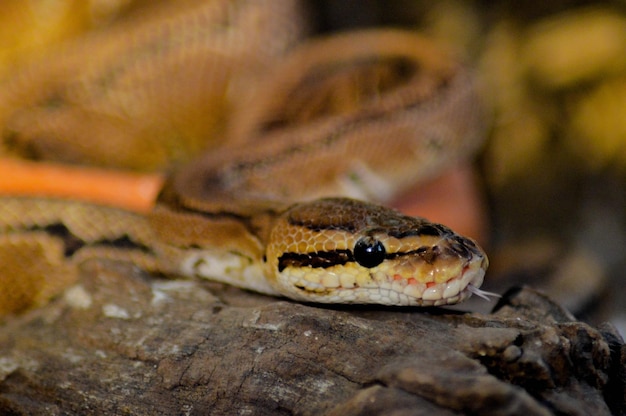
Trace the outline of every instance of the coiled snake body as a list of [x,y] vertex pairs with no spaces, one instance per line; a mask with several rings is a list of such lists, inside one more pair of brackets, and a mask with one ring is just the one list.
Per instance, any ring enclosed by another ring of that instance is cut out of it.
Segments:
[[[28,233],[56,235],[61,255],[76,264],[93,257],[132,261],[150,271],[205,277],[260,292],[309,302],[431,306],[457,303],[479,291],[488,262],[484,252],[471,239],[457,235],[447,227],[353,198],[383,202],[415,181],[431,176],[444,166],[470,155],[482,137],[482,122],[473,79],[467,71],[425,39],[413,34],[391,30],[354,33],[318,41],[291,55],[258,94],[254,105],[245,109],[243,127],[234,131],[230,144],[190,164],[167,181],[149,218],[109,208],[52,200],[11,198],[0,206],[1,227],[12,239]],[[304,121],[291,114],[303,114],[291,93],[315,93],[327,102],[339,86],[358,78],[373,78],[379,85],[358,107],[339,114],[316,113]]]

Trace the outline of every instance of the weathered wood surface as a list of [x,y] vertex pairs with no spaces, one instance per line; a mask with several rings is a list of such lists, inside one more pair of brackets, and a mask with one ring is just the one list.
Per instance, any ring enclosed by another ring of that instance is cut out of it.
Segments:
[[528,289],[510,292],[492,314],[442,312],[433,310],[341,308],[320,308],[247,293],[233,288],[204,282],[158,280],[119,266],[88,266],[79,283],[67,295],[44,307],[6,320],[0,328],[0,414],[165,415],[235,414],[426,415],[479,414],[484,415],[625,414],[626,347],[620,337],[610,325],[595,328],[580,322],[548,299]]

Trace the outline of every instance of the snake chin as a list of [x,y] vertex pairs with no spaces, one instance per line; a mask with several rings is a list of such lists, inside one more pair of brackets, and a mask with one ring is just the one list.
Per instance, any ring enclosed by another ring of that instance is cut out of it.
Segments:
[[461,290],[458,296],[461,299],[454,303],[456,303],[465,300],[474,295],[488,301],[492,301],[490,297],[500,298],[500,295],[495,293],[479,289],[480,285],[482,285],[485,273],[485,269],[481,268],[476,270],[466,270],[459,279],[467,283],[466,286]]
[[[488,295],[493,295],[489,292],[483,291],[479,289],[483,282],[485,273],[485,269],[466,266],[460,276],[447,283],[447,290],[443,291],[443,296],[432,304],[432,306],[436,306],[451,305],[459,303],[467,299],[473,295],[489,300]],[[453,288],[456,290],[449,290]]]

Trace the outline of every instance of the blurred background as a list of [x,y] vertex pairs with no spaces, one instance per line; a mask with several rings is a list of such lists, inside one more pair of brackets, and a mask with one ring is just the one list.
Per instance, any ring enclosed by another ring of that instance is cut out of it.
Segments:
[[[450,46],[476,70],[489,119],[488,137],[476,161],[488,225],[488,250],[492,263],[485,289],[500,291],[523,283],[546,291],[581,319],[594,323],[609,320],[626,335],[626,145],[626,3],[620,1],[551,0],[547,1],[412,0],[266,1],[171,0],[35,0],[18,2],[0,1],[0,152],[27,159],[54,159],[145,171],[163,170],[185,161],[196,152],[218,145],[238,96],[249,90],[260,68],[266,68],[302,38],[359,27],[394,26],[418,30]],[[232,19],[232,10],[244,6],[252,8]],[[220,18],[207,19],[214,8]],[[210,72],[212,83],[204,82]]]

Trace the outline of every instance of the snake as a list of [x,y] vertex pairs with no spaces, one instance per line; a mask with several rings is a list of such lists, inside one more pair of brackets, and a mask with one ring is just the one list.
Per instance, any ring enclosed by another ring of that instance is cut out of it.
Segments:
[[[208,279],[268,295],[283,297],[302,302],[340,304],[370,304],[404,306],[437,306],[457,304],[474,294],[485,298],[489,293],[480,289],[489,262],[485,252],[475,241],[427,219],[408,216],[386,206],[391,197],[473,155],[484,137],[484,118],[474,73],[435,43],[417,33],[389,28],[349,32],[312,40],[288,54],[239,115],[225,145],[204,154],[169,176],[148,216],[83,202],[34,197],[7,197],[0,203],[0,230],[4,242],[13,247],[31,243],[43,251],[47,262],[58,266],[79,265],[91,259],[127,261],[150,272]],[[345,93],[359,95],[354,106],[341,107],[334,104]]]

